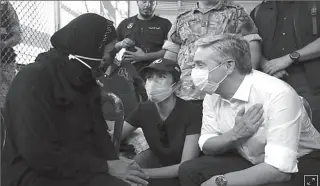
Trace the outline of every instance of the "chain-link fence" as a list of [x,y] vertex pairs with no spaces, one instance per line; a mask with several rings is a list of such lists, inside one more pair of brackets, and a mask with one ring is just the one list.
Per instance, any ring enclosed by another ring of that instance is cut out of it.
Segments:
[[0,48],[1,52],[0,59],[1,60],[0,67],[0,106],[2,106],[4,96],[7,92],[9,86],[16,73],[27,64],[35,61],[35,59],[39,53],[46,51],[51,47],[50,38],[55,31],[68,23],[76,17],[87,12],[99,14],[115,22],[116,13],[115,9],[117,1],[110,2],[106,1],[6,1],[0,0],[0,6],[1,24],[0,32],[1,36],[0,41]]
[[50,48],[49,38],[55,30],[53,5],[54,1],[0,1],[1,25],[0,31],[1,37],[0,43],[1,55],[1,93],[0,104],[3,104],[4,95],[6,95],[10,83],[19,69],[23,67],[26,64],[33,62],[38,54],[45,51]]

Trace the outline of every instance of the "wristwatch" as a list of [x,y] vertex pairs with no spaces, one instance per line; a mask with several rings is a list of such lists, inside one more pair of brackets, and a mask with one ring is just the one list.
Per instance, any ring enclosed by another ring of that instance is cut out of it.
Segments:
[[300,57],[300,53],[299,53],[295,51],[295,52],[290,53],[289,56],[294,62],[294,63],[298,62]]
[[216,177],[215,182],[217,186],[227,186],[227,180],[225,176],[224,175],[220,175]]

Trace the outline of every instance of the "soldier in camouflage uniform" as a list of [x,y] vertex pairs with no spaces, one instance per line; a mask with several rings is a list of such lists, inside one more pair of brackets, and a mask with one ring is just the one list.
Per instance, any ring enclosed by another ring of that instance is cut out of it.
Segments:
[[166,50],[165,57],[178,62],[182,70],[180,83],[180,87],[176,92],[177,96],[185,100],[193,101],[198,104],[202,104],[202,102],[204,95],[200,90],[195,87],[191,79],[191,71],[194,65],[193,60],[195,49],[194,42],[201,37],[210,34],[218,34],[229,33],[242,34],[250,43],[253,67],[257,67],[260,60],[260,37],[254,24],[250,17],[241,6],[225,1],[218,1],[214,2],[209,0],[204,1],[198,1],[195,8],[182,13],[178,16],[176,21],[173,25],[168,35],[168,42],[167,40],[162,48]]

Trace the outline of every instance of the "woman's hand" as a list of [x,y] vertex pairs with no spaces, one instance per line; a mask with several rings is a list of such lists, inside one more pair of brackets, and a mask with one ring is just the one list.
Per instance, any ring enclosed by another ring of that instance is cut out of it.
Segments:
[[148,183],[146,180],[150,178],[143,172],[143,170],[139,167],[140,166],[133,161],[135,160],[125,160],[121,159],[123,160],[118,160],[108,161],[109,170],[109,174],[125,181],[130,183],[131,182],[135,184],[141,185],[144,186],[148,185]]

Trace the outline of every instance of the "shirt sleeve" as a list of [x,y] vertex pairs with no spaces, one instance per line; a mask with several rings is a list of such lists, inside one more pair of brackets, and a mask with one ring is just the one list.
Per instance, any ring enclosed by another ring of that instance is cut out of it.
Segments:
[[140,117],[141,109],[141,104],[143,103],[140,103],[128,117],[127,116],[126,122],[133,126],[134,127],[138,128],[141,127]]
[[122,41],[124,39],[123,32],[122,34],[123,27],[125,20],[123,20],[118,26],[116,31],[117,35],[117,39],[118,41]]
[[191,119],[190,124],[187,129],[187,135],[198,134],[200,134],[201,130],[202,120],[202,107],[195,104],[190,104],[191,109],[192,107],[190,114],[191,114],[190,121]]
[[262,39],[259,34],[251,34],[249,35],[242,36],[244,37],[242,38],[249,42],[252,41],[261,41]]
[[168,34],[171,29],[172,25],[172,23],[168,20],[166,20],[166,24],[165,33],[164,32],[165,36],[164,39],[167,40],[168,38]]
[[257,26],[256,28],[254,21],[251,18],[243,8],[244,7],[238,7],[236,15],[236,33],[238,34],[242,34],[243,37],[244,35],[244,39],[245,39],[249,42],[255,40],[256,40],[260,41],[261,39],[260,35],[259,37]]
[[170,30],[168,34],[167,41],[166,40],[163,46],[163,49],[178,54],[179,50],[180,50],[180,46],[182,43],[178,30],[179,27],[177,25],[179,21],[179,18],[177,18],[177,19],[173,25],[172,25]]
[[[6,109],[6,111],[10,119],[10,123],[11,129],[14,133],[15,144],[25,162],[26,161],[27,165],[40,174],[53,177],[74,178],[85,175],[89,173],[107,173],[108,171],[107,159],[90,152],[76,153],[63,145],[61,142],[60,136],[56,130],[56,127],[60,125],[59,118],[62,117],[56,114],[54,105],[49,97],[50,83],[44,81],[41,86],[37,80],[33,80],[34,84],[28,83],[23,79],[29,79],[27,76],[24,78],[18,76],[11,86],[11,91],[8,95]],[[110,139],[106,135],[103,139],[110,143]],[[103,128],[102,124],[100,122],[99,130]],[[13,112],[15,117],[10,117],[10,116]],[[106,149],[105,154],[109,149]],[[109,148],[106,146],[102,148]]]
[[218,124],[214,110],[214,106],[210,95],[206,95],[203,102],[203,113],[202,122],[201,135],[199,139],[199,146],[201,150],[203,150],[203,146],[207,140],[208,140],[213,137],[219,136],[220,134],[218,128]]
[[298,145],[300,136],[301,128],[301,116],[303,105],[300,98],[294,91],[290,89],[287,92],[283,93],[272,99],[267,110],[267,143],[265,149],[265,163],[277,168],[280,172],[293,173],[298,172],[297,162],[298,150]]

